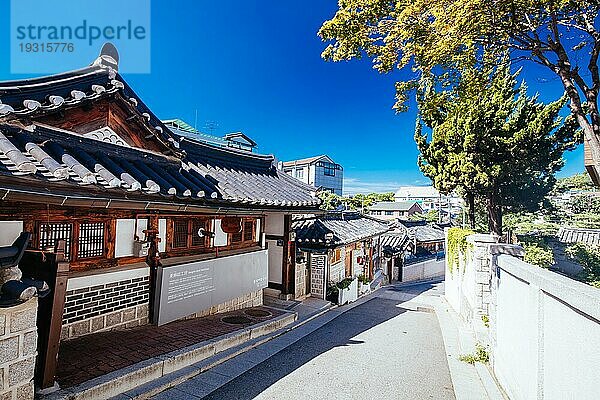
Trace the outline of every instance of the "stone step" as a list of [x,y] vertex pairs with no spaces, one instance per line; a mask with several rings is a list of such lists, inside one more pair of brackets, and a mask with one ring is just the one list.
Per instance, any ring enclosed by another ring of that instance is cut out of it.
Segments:
[[[157,393],[170,387],[170,382],[180,382],[215,365],[243,352],[246,347],[253,347],[264,340],[264,336],[276,331],[294,322],[297,318],[297,313],[288,312],[272,319],[229,334],[225,335],[146,360],[93,379],[71,388],[63,389],[48,395],[40,397],[44,400],[78,400],[120,398],[146,398],[152,395],[147,393]],[[165,387],[155,392],[143,389],[144,385],[156,386],[156,382],[163,383],[157,387]],[[126,397],[123,397],[124,393],[132,393]]]

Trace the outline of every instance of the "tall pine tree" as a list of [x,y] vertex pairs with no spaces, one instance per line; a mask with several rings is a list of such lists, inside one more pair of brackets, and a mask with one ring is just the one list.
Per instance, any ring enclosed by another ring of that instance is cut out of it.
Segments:
[[[420,152],[419,165],[424,174],[432,179],[436,188],[442,192],[457,191],[464,195],[469,205],[472,222],[474,221],[474,204],[476,200],[484,202],[487,212],[489,229],[498,235],[502,235],[502,215],[505,210],[523,210],[534,211],[540,207],[545,196],[552,188],[555,182],[554,173],[563,166],[562,153],[573,146],[578,137],[576,123],[572,117],[560,118],[559,113],[566,103],[565,97],[547,105],[539,102],[537,96],[527,97],[525,84],[517,85],[516,74],[511,74],[509,63],[505,62],[496,67],[483,71],[472,67],[462,72],[460,82],[452,92],[439,91],[424,78],[418,97],[420,119],[417,123],[415,138]],[[423,127],[429,128],[424,133]]]

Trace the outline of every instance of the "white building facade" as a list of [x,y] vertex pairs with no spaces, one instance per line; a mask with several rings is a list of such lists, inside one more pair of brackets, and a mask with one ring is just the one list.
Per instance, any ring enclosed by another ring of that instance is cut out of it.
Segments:
[[420,205],[424,212],[435,210],[449,211],[453,214],[460,213],[462,206],[462,199],[454,194],[447,195],[441,194],[432,186],[403,186],[396,191],[394,198],[396,202],[416,201]]
[[328,190],[338,195],[342,195],[343,187],[343,167],[339,164],[335,163],[328,155],[321,155],[319,156],[284,162],[280,164],[284,172],[293,177],[307,184],[326,190]]

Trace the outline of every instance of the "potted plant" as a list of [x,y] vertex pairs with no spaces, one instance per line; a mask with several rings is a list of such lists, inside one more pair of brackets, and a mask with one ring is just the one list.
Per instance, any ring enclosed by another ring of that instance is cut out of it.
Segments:
[[355,301],[358,297],[358,280],[355,278],[345,278],[345,279],[337,283],[337,287],[339,291],[338,296],[338,304],[341,305]]
[[359,292],[359,294],[362,295],[367,293],[371,291],[370,281],[368,277],[362,274],[358,276]]

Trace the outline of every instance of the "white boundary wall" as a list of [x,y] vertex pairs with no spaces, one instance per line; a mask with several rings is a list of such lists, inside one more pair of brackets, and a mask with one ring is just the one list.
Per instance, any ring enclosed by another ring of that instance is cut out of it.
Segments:
[[578,399],[598,399],[600,395],[600,309],[600,290],[547,270],[526,263],[509,255],[494,256],[493,287],[495,315],[491,318],[492,338],[492,363],[497,378],[511,399]]
[[[520,259],[524,253],[520,246],[495,243],[495,239],[490,235],[471,235],[467,239],[471,245],[463,259],[458,270],[454,268],[452,275],[447,270],[445,281],[446,297],[449,303],[475,330],[478,340],[489,346],[491,367],[502,387],[512,400],[597,399],[600,395],[600,354],[598,350],[600,343],[600,290],[556,273],[526,263]],[[484,328],[480,315],[489,315],[489,328]]]

